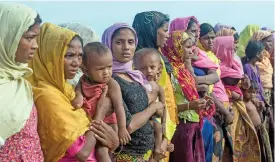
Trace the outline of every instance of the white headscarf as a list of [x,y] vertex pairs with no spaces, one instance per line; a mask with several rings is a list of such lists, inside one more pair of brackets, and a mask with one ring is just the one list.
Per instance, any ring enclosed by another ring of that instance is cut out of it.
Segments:
[[32,110],[33,104],[33,97],[31,85],[23,78],[32,74],[32,70],[28,66],[28,64],[24,64],[15,62],[15,55],[21,38],[24,33],[28,30],[30,26],[34,24],[34,20],[37,16],[37,13],[29,7],[20,4],[14,3],[0,3],[0,146],[4,145],[4,141],[11,136],[19,132],[25,125],[26,121],[29,117]]

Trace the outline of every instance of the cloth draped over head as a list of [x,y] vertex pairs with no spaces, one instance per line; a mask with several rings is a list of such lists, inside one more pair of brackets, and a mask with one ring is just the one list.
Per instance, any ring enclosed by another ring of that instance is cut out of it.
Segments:
[[83,42],[83,46],[84,46],[89,43],[93,42],[97,42],[99,41],[99,37],[96,34],[93,29],[88,26],[82,24],[76,23],[65,23],[58,25],[61,26],[61,27],[69,29],[75,32],[82,38]]
[[222,29],[231,29],[232,27],[233,26],[226,25],[219,23],[217,23],[214,27],[214,29],[216,33]]
[[68,148],[74,143],[76,139],[84,134],[88,129],[89,121],[84,110],[80,109],[75,110],[71,104],[71,102],[75,96],[75,93],[73,87],[65,81],[64,68],[64,57],[71,41],[77,34],[70,30],[48,23],[42,25],[38,41],[39,48],[34,58],[29,65],[34,71],[33,75],[29,79],[33,86],[34,98],[38,113],[38,131],[44,156],[46,162],[58,161],[64,156]]
[[[263,85],[265,88],[271,88],[273,87],[272,78],[273,72],[273,68],[270,59],[270,55],[268,51],[264,50],[264,57],[262,61],[261,62],[257,62],[256,64],[259,68],[260,73],[260,77]],[[268,31],[258,30],[260,31],[255,32],[252,37],[251,40],[261,41],[266,38],[272,35],[272,33]]]
[[[146,78],[141,72],[137,70],[133,70],[133,62],[132,60],[128,62],[124,63],[120,62],[113,57],[113,65],[112,69],[114,73],[126,73],[135,81],[139,83],[145,88],[149,91],[151,91],[151,87],[152,88]],[[114,24],[105,30],[102,36],[102,43],[103,43],[109,47],[112,51],[112,40],[114,32],[120,29],[125,28],[126,28],[132,31],[135,37],[135,42],[137,46],[138,40],[137,35],[135,31],[132,27],[125,23],[117,23],[115,24]]]
[[[93,29],[88,26],[77,23],[64,23],[59,25],[59,26],[69,29],[75,32],[82,38],[83,42],[83,46],[84,46],[89,43],[94,42],[98,42],[99,40],[98,36],[96,34],[93,30]],[[79,69],[76,75],[73,79],[67,80],[67,81],[75,87],[77,84],[80,78],[83,74],[81,70]]]
[[238,48],[237,53],[238,56],[243,57],[245,56],[245,50],[248,43],[251,38],[256,31],[260,30],[260,29],[259,25],[247,25],[244,30],[240,33]]
[[[180,31],[175,31],[171,33],[170,32],[169,40],[168,38],[167,43],[162,49],[163,54],[167,57],[173,67],[174,71],[173,73],[174,75],[177,79],[181,87],[185,97],[186,97],[188,101],[192,101],[200,98],[199,97],[196,87],[196,84],[194,78],[185,66],[183,60],[182,62],[182,58],[184,55],[184,49],[183,44],[186,40],[190,39],[188,34],[186,32]],[[214,107],[212,107],[207,110],[200,110],[199,114],[201,118],[204,116],[208,117],[213,115],[215,112]]]
[[0,21],[1,25],[0,36],[0,92],[1,90],[0,99],[0,146],[4,145],[4,141],[11,136],[17,133],[24,127],[26,122],[29,117],[32,110],[33,104],[33,96],[31,86],[24,78],[32,74],[32,70],[28,66],[28,64],[19,63],[15,61],[16,52],[19,45],[20,40],[24,33],[28,30],[30,26],[34,24],[34,20],[38,14],[32,9],[24,5],[15,3],[6,3],[0,3]]
[[[169,16],[160,12],[154,11],[148,11],[146,12],[142,12],[135,15],[133,23],[133,27],[137,33],[138,39],[139,40],[137,46],[136,50],[138,50],[142,48],[152,48],[159,49],[158,45],[157,44],[157,30],[162,26],[164,22],[169,22]],[[173,70],[167,58],[162,55],[160,55],[163,59],[165,68],[168,73],[172,73]]]
[[240,64],[235,60],[233,55],[234,51],[234,40],[233,36],[225,36],[221,37],[217,37],[214,42],[214,46],[212,50],[220,60],[221,78],[229,77],[232,78],[239,79],[243,78],[243,76],[241,68],[242,68]]
[[195,16],[189,16],[191,17],[177,18],[171,21],[169,29],[169,33],[173,33],[171,32],[179,30],[186,31],[188,27],[188,25],[191,19],[193,19],[198,26],[199,24],[199,22]]
[[232,36],[236,33],[238,33],[236,31],[232,29],[223,28],[219,30],[216,32],[216,37],[227,36]]
[[[196,24],[197,23],[198,27],[199,26],[199,22],[196,17],[192,16],[189,17],[181,18],[177,18],[171,21],[169,31],[171,33],[175,31],[182,31],[186,32],[189,23],[192,18]],[[192,62],[192,65],[196,67],[210,69],[216,69],[219,67],[212,62],[212,61],[207,58],[206,53],[198,48],[197,47],[198,53],[198,60],[194,62]],[[199,35],[199,31],[198,29],[198,33]]]

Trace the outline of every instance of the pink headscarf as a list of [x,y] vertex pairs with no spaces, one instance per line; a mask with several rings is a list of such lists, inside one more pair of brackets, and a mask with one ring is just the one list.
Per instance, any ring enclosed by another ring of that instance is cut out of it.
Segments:
[[[207,56],[205,52],[200,49],[196,47],[196,48],[198,51],[198,60],[194,62],[192,62],[192,65],[199,68],[204,68],[213,70],[218,69],[218,66],[210,60]],[[171,21],[169,31],[169,33],[172,33],[174,31],[180,30],[185,32],[187,29],[188,25],[190,21],[190,19],[193,19],[197,24],[199,26],[199,22],[196,17],[192,16],[188,17],[182,18],[177,18]],[[199,32],[199,28],[198,29],[198,34]]]
[[225,36],[223,37],[217,37],[214,42],[214,46],[212,50],[220,60],[221,61],[220,65],[221,73],[221,78],[227,77],[240,79],[243,78],[243,75],[241,71],[241,65],[235,60],[233,55],[234,53],[234,40],[233,36]]

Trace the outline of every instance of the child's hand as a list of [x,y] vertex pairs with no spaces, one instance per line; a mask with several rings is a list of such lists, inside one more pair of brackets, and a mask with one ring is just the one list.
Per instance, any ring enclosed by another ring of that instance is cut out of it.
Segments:
[[224,121],[226,126],[229,125],[233,124],[233,120],[234,118],[232,114],[230,113],[226,114],[224,117]]
[[118,133],[119,138],[120,142],[121,145],[125,145],[131,141],[131,137],[128,132],[126,128],[127,127],[123,128],[119,128]]
[[250,86],[251,85],[250,80],[246,74],[244,74],[244,79],[243,77],[241,85],[243,89],[248,89]]
[[83,101],[84,99],[82,95],[77,95],[77,93],[74,99],[73,99],[71,103],[74,108],[81,108],[83,105]]

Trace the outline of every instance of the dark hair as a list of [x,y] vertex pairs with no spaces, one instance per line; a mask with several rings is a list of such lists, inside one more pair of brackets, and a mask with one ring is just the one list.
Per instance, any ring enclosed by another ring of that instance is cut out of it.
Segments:
[[204,23],[200,25],[200,37],[207,35],[208,33],[213,31],[215,34],[215,31],[213,27],[209,24],[208,23]]
[[72,40],[77,39],[81,42],[82,48],[83,46],[83,40],[79,35],[75,35]]
[[190,29],[192,25],[198,23],[192,18],[191,17],[188,23],[187,30],[189,30]]
[[236,31],[235,27],[231,27],[232,30]]
[[234,37],[234,41],[240,40],[239,39],[239,34],[237,32],[232,36]]
[[97,55],[101,56],[104,55],[110,51],[110,49],[104,44],[100,42],[93,42],[91,43],[87,43],[89,44],[85,45],[84,49],[83,58],[83,62],[85,63],[87,61],[88,55]]
[[42,22],[42,20],[39,14],[36,15],[38,16],[34,19],[34,23],[30,26],[28,30],[29,30],[34,26],[39,24],[39,26]]
[[264,46],[262,42],[260,41],[254,40],[250,40],[252,41],[249,41],[246,47],[245,52],[246,56],[242,58],[243,65],[244,64],[245,64],[250,60],[254,58],[263,50],[264,50]]
[[133,59],[133,63],[135,67],[136,66],[140,58],[150,54],[151,55],[157,55],[159,59],[159,61],[161,61],[160,56],[160,52],[154,48],[143,48],[135,52]]
[[132,30],[132,29],[125,27],[121,27],[123,28],[120,28],[114,31],[112,36],[111,40],[113,40],[113,38],[120,34],[120,31],[125,29],[129,29],[136,38],[136,35],[135,34]]

